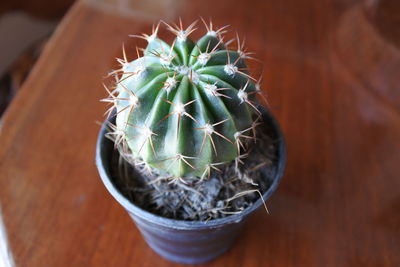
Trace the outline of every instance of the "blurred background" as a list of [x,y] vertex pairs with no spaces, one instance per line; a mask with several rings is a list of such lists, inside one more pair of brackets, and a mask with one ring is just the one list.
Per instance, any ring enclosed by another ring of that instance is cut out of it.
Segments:
[[59,0],[55,1],[45,0],[2,0],[0,3],[0,117],[6,107],[20,87],[32,67],[40,54],[46,42],[69,7],[73,4],[74,0]]

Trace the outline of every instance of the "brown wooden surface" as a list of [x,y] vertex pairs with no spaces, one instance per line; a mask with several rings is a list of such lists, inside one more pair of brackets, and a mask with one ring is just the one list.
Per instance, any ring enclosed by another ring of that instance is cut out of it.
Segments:
[[[388,94],[379,95],[379,88],[374,90],[354,72],[340,46],[341,20],[359,2],[318,0],[302,1],[293,0],[281,1],[210,1],[181,2],[175,15],[180,15],[186,23],[200,16],[212,17],[217,25],[229,24],[247,39],[247,45],[265,64],[263,85],[268,94],[272,110],[280,121],[286,136],[289,150],[287,171],[280,187],[268,203],[271,215],[261,211],[251,218],[235,246],[226,254],[207,266],[400,266],[400,99],[388,99]],[[109,195],[99,179],[94,162],[95,142],[99,127],[94,121],[101,121],[105,106],[97,101],[105,96],[101,83],[106,73],[115,66],[114,57],[119,56],[122,41],[132,50],[136,44],[144,45],[139,40],[129,39],[128,35],[150,30],[152,22],[141,17],[130,18],[101,10],[83,2],[78,2],[70,11],[54,35],[32,73],[4,117],[0,138],[0,201],[12,251],[18,266],[175,266],[156,255],[144,242],[128,215]],[[399,75],[399,71],[392,70],[388,75]],[[359,47],[366,43],[360,40]]]
[[65,13],[75,0],[59,0],[55,1],[49,0],[2,0],[0,4],[0,16],[3,13],[15,11],[22,11],[32,16],[47,20],[60,19]]

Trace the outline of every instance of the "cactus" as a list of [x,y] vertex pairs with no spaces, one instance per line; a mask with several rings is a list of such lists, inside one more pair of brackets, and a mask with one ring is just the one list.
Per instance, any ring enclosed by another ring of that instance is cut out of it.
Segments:
[[137,49],[138,59],[129,62],[123,48],[123,59],[118,59],[121,68],[113,72],[117,78],[115,90],[106,89],[109,95],[104,101],[113,103],[111,109],[116,108],[116,124],[110,134],[114,137],[116,144],[122,146],[124,152],[164,174],[175,178],[194,177],[204,178],[213,170],[219,171],[218,166],[236,160],[237,164],[245,152],[248,142],[255,138],[255,131],[260,113],[257,109],[256,93],[260,92],[258,81],[249,75],[245,61],[250,55],[243,50],[243,45],[237,37],[238,45],[237,50],[229,50],[222,37],[225,28],[214,29],[212,23],[205,24],[207,33],[195,43],[188,37],[195,29],[195,23],[184,29],[181,22],[173,27],[165,23],[167,28],[177,36],[170,46],[158,37],[159,23],[150,35],[134,36],[144,39],[148,43],[141,57]]

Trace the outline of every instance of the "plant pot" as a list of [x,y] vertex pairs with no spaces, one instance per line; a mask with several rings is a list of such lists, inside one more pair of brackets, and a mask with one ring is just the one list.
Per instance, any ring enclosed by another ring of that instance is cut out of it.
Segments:
[[[132,203],[119,192],[111,178],[111,159],[114,147],[113,142],[104,137],[107,130],[104,123],[98,136],[96,154],[96,164],[101,178],[107,189],[111,194],[127,211],[135,223],[150,247],[164,258],[176,262],[190,264],[204,263],[215,258],[229,249],[233,243],[241,229],[245,221],[246,217],[252,213],[262,205],[262,200],[258,199],[255,203],[241,213],[229,216],[224,218],[211,220],[206,222],[198,221],[187,221],[170,219],[153,214]],[[276,174],[269,188],[263,195],[264,200],[267,200],[276,189],[283,174],[286,162],[286,147],[282,133],[277,122],[269,111],[263,110],[263,120],[271,129],[273,136],[276,141],[278,157]]]

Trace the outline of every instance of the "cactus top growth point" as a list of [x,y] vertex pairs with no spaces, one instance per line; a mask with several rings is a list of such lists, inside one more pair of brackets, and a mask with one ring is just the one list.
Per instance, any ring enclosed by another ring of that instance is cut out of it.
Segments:
[[112,91],[108,89],[109,97],[104,100],[113,103],[111,109],[116,108],[116,124],[109,134],[113,136],[117,145],[123,148],[123,152],[141,163],[152,167],[161,173],[176,178],[183,178],[189,176],[206,177],[213,170],[218,170],[218,166],[235,160],[240,162],[240,158],[246,151],[246,144],[255,138],[255,130],[258,123],[259,112],[256,107],[257,103],[255,94],[260,92],[258,81],[248,74],[245,60],[248,56],[238,38],[238,48],[230,51],[223,41],[222,34],[225,28],[213,29],[212,23],[206,25],[207,33],[195,43],[188,37],[195,29],[195,22],[185,29],[180,25],[171,26],[166,24],[167,28],[177,36],[170,46],[157,37],[160,24],[155,27],[151,35],[135,36],[146,40],[148,44],[142,56],[132,61],[128,61],[123,49],[123,59],[118,60],[123,67],[111,73],[117,76],[116,88]]

